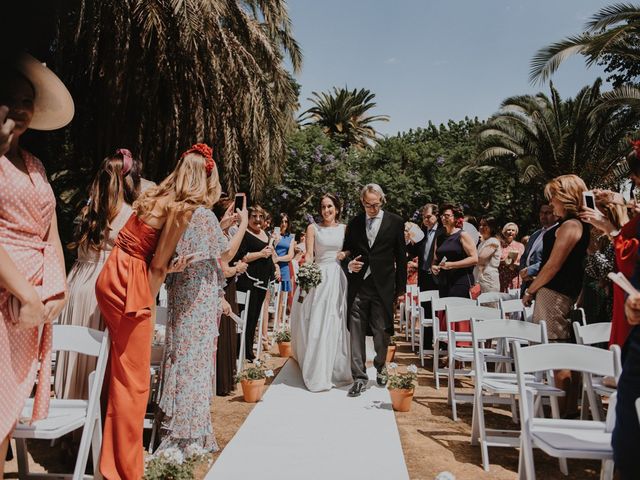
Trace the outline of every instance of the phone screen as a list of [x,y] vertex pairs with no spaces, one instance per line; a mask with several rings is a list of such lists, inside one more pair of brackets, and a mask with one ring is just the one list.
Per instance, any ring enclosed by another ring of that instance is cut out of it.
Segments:
[[585,195],[585,203],[587,207],[591,209],[595,209],[595,200],[593,196],[591,195]]
[[244,205],[244,195],[240,194],[236,194],[234,202],[234,211],[238,210],[242,210]]

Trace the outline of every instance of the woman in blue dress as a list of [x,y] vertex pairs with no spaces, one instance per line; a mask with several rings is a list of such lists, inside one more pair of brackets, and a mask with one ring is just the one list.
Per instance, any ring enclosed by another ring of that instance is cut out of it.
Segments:
[[[281,292],[288,292],[291,296],[292,286],[290,264],[295,255],[295,235],[291,233],[289,218],[286,213],[280,213],[280,236],[275,247],[278,264],[280,268],[281,280]],[[276,323],[274,326],[275,332],[279,327],[279,322],[283,315],[282,314],[287,305],[283,303],[283,297],[281,296],[277,312],[279,312],[276,318]]]

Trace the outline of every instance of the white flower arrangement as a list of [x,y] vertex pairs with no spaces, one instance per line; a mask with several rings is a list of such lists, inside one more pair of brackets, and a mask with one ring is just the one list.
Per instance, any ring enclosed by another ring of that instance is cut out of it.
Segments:
[[175,447],[170,447],[161,451],[156,454],[145,457],[145,469],[144,480],[165,480],[170,478],[174,480],[190,480],[194,478],[196,465],[206,461],[211,461],[208,451],[197,444],[191,444],[183,452],[179,449]]
[[300,292],[298,299],[299,302],[302,302],[304,298],[304,294],[309,292],[313,288],[317,287],[321,283],[322,279],[321,271],[318,265],[314,263],[309,264],[304,264],[300,266],[296,279]]
[[388,383],[387,385],[388,389],[414,389],[418,370],[415,365],[409,365],[406,369],[405,373],[398,372],[398,365],[395,363],[390,363],[387,365],[388,377]]
[[266,356],[262,356],[263,360],[255,359],[253,363],[245,362],[244,367],[236,376],[236,382],[238,383],[244,380],[258,380],[273,377],[274,373],[267,363]]

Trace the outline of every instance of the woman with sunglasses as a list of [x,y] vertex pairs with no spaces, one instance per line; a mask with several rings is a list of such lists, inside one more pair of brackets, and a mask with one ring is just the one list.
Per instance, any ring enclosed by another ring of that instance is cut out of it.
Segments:
[[275,251],[270,242],[269,236],[264,229],[265,212],[262,207],[255,205],[248,208],[249,214],[248,227],[235,259],[239,259],[248,264],[246,273],[238,278],[237,290],[244,292],[250,291],[250,300],[247,315],[247,323],[245,328],[246,350],[245,358],[251,362],[256,358],[252,348],[257,325],[263,302],[264,302],[269,282],[274,276],[279,279],[280,275],[275,256]]

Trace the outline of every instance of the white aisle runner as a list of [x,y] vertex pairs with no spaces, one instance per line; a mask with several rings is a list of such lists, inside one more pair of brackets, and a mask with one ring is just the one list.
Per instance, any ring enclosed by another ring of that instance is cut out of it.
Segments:
[[[368,389],[358,398],[347,398],[348,387],[319,393],[311,393],[305,389],[298,364],[293,359],[289,359],[267,391],[261,402],[257,404],[236,434],[225,448],[205,478],[209,480],[243,480],[256,479],[301,480],[332,479],[366,480],[379,479],[402,480],[409,478],[400,442],[399,435],[387,388],[378,387],[372,379]],[[375,368],[369,368],[369,378],[375,378]]]

